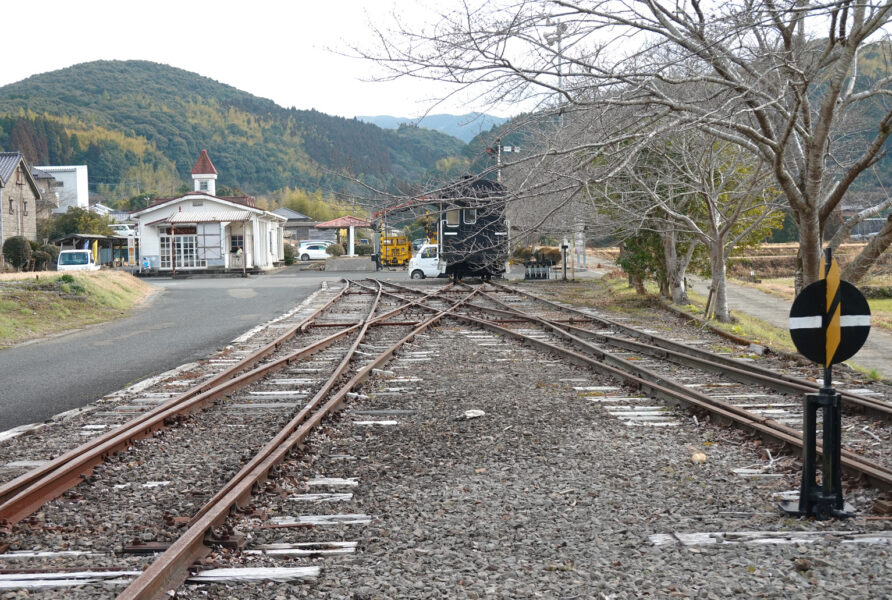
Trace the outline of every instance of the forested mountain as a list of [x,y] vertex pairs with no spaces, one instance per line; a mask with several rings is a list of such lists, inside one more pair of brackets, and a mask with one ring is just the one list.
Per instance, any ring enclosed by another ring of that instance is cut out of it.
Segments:
[[388,116],[358,116],[357,119],[387,129],[395,129],[402,125],[414,125],[450,135],[468,143],[476,136],[505,123],[509,119],[478,113],[470,113],[463,115],[455,115],[445,114],[427,115],[419,119]]
[[284,189],[347,191],[355,188],[351,176],[377,188],[396,190],[430,175],[438,161],[462,154],[466,144],[451,136],[407,125],[391,131],[358,120],[329,116],[320,112],[289,109],[205,77],[165,65],[143,61],[97,61],[35,76],[0,88],[0,150],[22,151],[33,164],[88,164],[92,190],[112,201],[145,192],[170,193],[189,179],[189,172],[202,149],[207,149],[220,174],[218,184],[256,195]]

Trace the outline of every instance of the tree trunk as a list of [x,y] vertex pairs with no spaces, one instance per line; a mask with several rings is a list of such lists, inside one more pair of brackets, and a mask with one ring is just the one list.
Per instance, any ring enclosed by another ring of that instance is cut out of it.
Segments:
[[675,304],[689,304],[689,299],[686,292],[684,277],[686,269],[686,265],[684,261],[678,257],[675,231],[671,231],[661,235],[666,269],[666,274],[667,294]]
[[892,244],[892,213],[887,218],[883,228],[877,235],[873,236],[863,250],[842,271],[841,278],[851,283],[857,283],[862,280],[876,261]]
[[820,279],[819,269],[822,244],[822,231],[817,210],[811,210],[806,213],[800,213],[798,222],[799,234],[799,245],[797,265],[796,289],[797,295],[803,288]]
[[718,321],[725,323],[730,322],[730,314],[727,299],[726,268],[723,253],[723,247],[717,244],[710,248],[710,259],[712,275],[712,282],[711,286],[714,291],[714,313]]

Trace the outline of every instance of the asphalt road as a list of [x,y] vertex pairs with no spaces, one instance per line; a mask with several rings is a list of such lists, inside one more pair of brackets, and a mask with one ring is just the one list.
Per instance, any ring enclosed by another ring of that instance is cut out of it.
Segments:
[[[152,298],[126,318],[22,345],[0,350],[0,432],[19,425],[45,421],[56,414],[85,405],[127,385],[209,355],[223,348],[232,340],[253,327],[285,313],[318,289],[323,280],[337,281],[341,276],[364,277],[369,273],[343,273],[299,272],[295,266],[276,273],[243,278],[146,279],[160,289]],[[381,278],[407,279],[405,272],[381,272],[376,275]]]

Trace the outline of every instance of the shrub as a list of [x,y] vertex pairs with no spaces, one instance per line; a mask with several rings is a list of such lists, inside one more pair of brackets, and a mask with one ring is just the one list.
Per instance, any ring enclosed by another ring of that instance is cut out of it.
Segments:
[[31,257],[32,252],[30,244],[28,240],[21,236],[15,236],[7,239],[3,244],[2,251],[4,259],[11,265],[18,270],[27,265]]
[[550,261],[552,264],[556,264],[560,263],[562,255],[560,249],[554,248],[542,248],[536,251],[536,257],[538,262]]
[[40,249],[50,255],[52,264],[55,264],[56,261],[60,252],[60,248],[54,245],[50,244],[44,244]]
[[46,270],[48,264],[52,258],[49,253],[42,250],[38,250],[32,253],[33,267],[34,271],[39,271]]
[[365,244],[354,245],[355,254],[359,256],[369,256],[373,254],[374,250],[373,246]]
[[295,260],[295,248],[290,244],[285,243],[284,246],[284,261],[286,265],[290,265],[294,264]]
[[511,254],[514,259],[520,262],[526,262],[531,258],[532,254],[528,246],[518,246],[513,249]]
[[326,249],[326,253],[334,257],[338,257],[343,255],[347,252],[342,245],[338,244],[330,244]]

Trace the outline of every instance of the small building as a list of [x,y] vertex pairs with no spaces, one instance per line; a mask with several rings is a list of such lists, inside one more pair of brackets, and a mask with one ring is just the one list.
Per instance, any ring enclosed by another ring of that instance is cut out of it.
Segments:
[[50,241],[61,250],[84,249],[91,249],[95,246],[98,252],[97,264],[113,267],[117,267],[128,264],[128,239],[122,236],[114,235],[109,236],[94,234],[85,234],[73,233]]
[[88,169],[87,165],[71,165],[69,166],[37,166],[36,168],[52,176],[56,181],[54,187],[58,200],[58,207],[53,209],[53,213],[65,213],[71,207],[77,207],[85,210],[89,209]]
[[41,195],[40,201],[38,199],[37,222],[39,223],[52,217],[53,211],[59,207],[59,200],[57,191],[58,187],[58,181],[50,174],[35,167],[31,167],[31,173],[36,183]]
[[36,242],[38,204],[41,197],[40,191],[21,152],[0,152],[0,246],[11,237],[21,236]]
[[149,207],[131,213],[131,219],[138,224],[138,239],[140,258],[139,270],[177,271],[182,270],[263,270],[271,268],[284,259],[284,225],[288,218],[255,207],[252,196],[216,197],[215,183],[218,174],[204,149],[192,170],[193,191],[175,198],[156,198]]
[[282,207],[272,211],[273,213],[287,218],[288,219],[284,226],[285,232],[285,240],[295,245],[302,241],[308,240],[321,241],[335,241],[336,236],[334,232],[326,230],[319,230],[314,227],[319,223],[310,217],[286,207]]
[[129,223],[130,219],[130,211],[124,210],[117,210],[100,203],[94,203],[90,205],[89,210],[94,213],[99,215],[108,217],[112,223]]
[[351,257],[355,255],[355,229],[360,228],[372,228],[372,222],[351,215],[348,215],[315,225],[315,228],[321,230],[347,230],[347,239],[345,245],[347,252],[347,256]]

